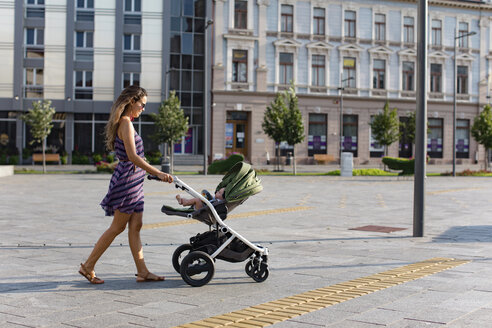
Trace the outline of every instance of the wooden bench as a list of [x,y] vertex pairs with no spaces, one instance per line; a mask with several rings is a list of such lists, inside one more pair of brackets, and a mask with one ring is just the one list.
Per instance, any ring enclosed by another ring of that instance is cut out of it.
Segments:
[[333,155],[327,154],[314,154],[314,159],[317,165],[318,164],[327,164],[335,161],[335,157]]
[[[58,164],[62,164],[61,163],[60,155],[58,154],[49,153],[45,154],[45,161],[48,162],[58,162]],[[42,162],[43,160],[43,154],[41,153],[34,153],[36,154],[32,154],[32,164],[33,166],[35,162]]]

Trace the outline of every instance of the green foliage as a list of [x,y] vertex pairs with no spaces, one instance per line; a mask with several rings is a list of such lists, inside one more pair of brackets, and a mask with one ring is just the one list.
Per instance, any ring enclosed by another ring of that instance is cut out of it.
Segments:
[[104,172],[113,173],[117,165],[117,162],[110,163],[102,161],[96,164],[96,171],[99,172]]
[[25,121],[30,127],[30,131],[33,138],[31,144],[37,142],[42,143],[45,138],[49,135],[53,126],[52,122],[53,116],[56,113],[55,108],[51,107],[51,101],[47,100],[42,101],[36,101],[32,103],[32,109],[29,109],[28,113],[21,115],[21,119]]
[[[396,174],[382,170],[373,168],[370,169],[355,169],[351,172],[353,172],[353,176],[393,176]],[[327,175],[334,176],[339,176],[340,174],[340,170],[339,169],[328,172]]]
[[382,112],[374,116],[374,120],[368,124],[371,126],[372,135],[377,142],[381,145],[385,147],[386,152],[387,147],[398,140],[400,135],[399,127],[400,125],[397,113],[397,109],[389,110],[389,101],[386,101],[385,105]]
[[285,92],[285,98],[288,105],[287,112],[285,113],[284,124],[284,137],[282,141],[286,141],[288,144],[293,146],[303,141],[305,137],[304,132],[304,126],[302,120],[302,116],[298,106],[298,98],[295,92],[294,86],[292,84],[288,91]]
[[267,106],[267,110],[265,112],[262,124],[263,131],[272,139],[277,143],[284,141],[284,135],[285,131],[284,124],[285,117],[288,110],[285,101],[283,93],[277,93],[274,100],[271,102],[270,106]]
[[83,155],[77,152],[73,152],[72,155],[72,164],[82,164],[82,165],[86,164],[90,164],[89,156]]
[[180,141],[186,134],[188,130],[188,120],[180,106],[180,102],[176,95],[175,91],[171,91],[168,99],[162,102],[158,109],[158,113],[152,113],[151,117],[155,124],[156,132],[152,137],[156,143],[166,143],[170,145]]
[[400,175],[413,175],[414,173],[414,159],[401,158],[387,157],[383,157],[382,161],[386,165],[392,170],[403,171],[398,174]]
[[[485,104],[483,111],[475,118],[471,129],[471,133],[474,139],[480,144],[484,146],[486,150],[491,149],[492,147],[492,112],[491,107],[488,103],[486,106]],[[487,156],[485,156],[486,166],[487,168]]]
[[161,160],[162,156],[161,152],[157,151],[153,152],[146,152],[145,155],[146,158],[150,164],[156,165],[161,164]]
[[95,153],[95,155],[94,153],[92,157],[93,159],[93,160],[95,163],[100,162],[102,161],[103,157],[101,154]]
[[211,163],[208,168],[208,173],[211,174],[223,174],[230,170],[237,162],[240,162],[244,160],[244,156],[241,154],[233,154],[226,159],[222,160],[218,160]]
[[416,123],[416,114],[415,112],[411,112],[408,120],[404,125],[406,125],[405,128],[405,129],[407,132],[407,137],[411,144],[413,144],[415,143]]
[[107,155],[106,158],[109,163],[111,163],[115,161],[115,157],[114,153],[111,153]]
[[23,148],[22,153],[23,160],[24,159],[28,159],[31,155],[32,157],[32,150],[27,148]]
[[8,164],[13,165],[18,165],[19,163],[19,156],[17,155],[10,155],[8,159]]

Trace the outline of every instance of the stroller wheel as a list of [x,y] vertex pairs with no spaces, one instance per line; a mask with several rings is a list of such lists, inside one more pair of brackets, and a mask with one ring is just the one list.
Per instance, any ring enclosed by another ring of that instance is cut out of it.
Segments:
[[268,277],[269,275],[269,271],[267,263],[263,262],[259,265],[259,268],[257,265],[253,265],[252,261],[248,261],[245,267],[245,269],[246,273],[254,280],[257,282],[261,282],[265,281]]
[[212,278],[215,270],[214,266],[214,262],[212,258],[206,253],[201,251],[191,252],[185,256],[181,263],[180,270],[181,275],[183,280],[188,284],[194,287],[199,287],[204,285],[208,283]]
[[181,262],[186,255],[192,250],[192,246],[189,244],[184,244],[180,246],[174,251],[172,258],[172,262],[173,266],[177,273],[180,273],[180,270]]

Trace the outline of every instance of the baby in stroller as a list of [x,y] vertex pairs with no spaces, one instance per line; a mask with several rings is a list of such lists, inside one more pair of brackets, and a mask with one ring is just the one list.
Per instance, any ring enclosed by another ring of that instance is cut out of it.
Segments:
[[180,246],[173,252],[172,263],[174,268],[181,276],[185,282],[192,286],[203,286],[211,280],[215,271],[214,260],[219,259],[229,262],[240,262],[248,260],[245,267],[246,273],[257,282],[265,281],[269,275],[268,264],[268,248],[252,243],[224,223],[228,213],[241,204],[249,197],[258,193],[262,190],[261,182],[251,165],[244,162],[237,162],[226,174],[215,190],[215,199],[199,193],[175,176],[172,178],[176,186],[194,197],[188,200],[177,194],[176,198],[180,204],[185,206],[194,205],[194,207],[184,208],[174,208],[163,204],[161,211],[167,215],[175,215],[197,220],[208,225],[209,230],[191,237],[188,243]]
[[[204,203],[198,198],[183,198],[178,194],[176,198],[179,204],[185,206],[191,206],[195,209],[199,209],[203,207]],[[215,197],[212,197],[208,191],[203,189],[202,194],[204,196],[212,203],[218,200],[224,200],[225,187],[221,188],[215,193]]]

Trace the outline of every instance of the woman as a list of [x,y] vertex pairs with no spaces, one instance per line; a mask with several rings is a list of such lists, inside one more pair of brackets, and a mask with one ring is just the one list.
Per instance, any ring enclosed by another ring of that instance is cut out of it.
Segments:
[[147,104],[147,94],[145,89],[137,86],[126,87],[112,106],[110,116],[105,131],[106,147],[110,150],[116,152],[119,162],[111,178],[108,193],[100,204],[108,216],[115,216],[109,228],[102,234],[85,263],[81,263],[79,273],[87,279],[91,284],[101,284],[105,281],[97,277],[94,271],[95,264],[117,236],[128,226],[128,236],[130,248],[137,268],[136,282],[161,281],[165,278],[149,272],[145,264],[140,236],[144,206],[143,184],[145,176],[145,172],[157,176],[160,180],[171,183],[173,179],[171,175],[162,172],[147,163],[144,159],[144,152],[142,139],[134,129],[132,121],[140,116]]

